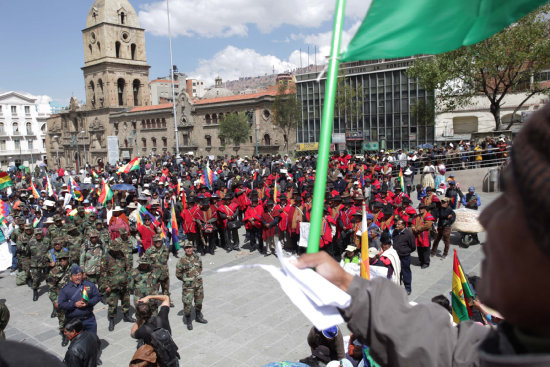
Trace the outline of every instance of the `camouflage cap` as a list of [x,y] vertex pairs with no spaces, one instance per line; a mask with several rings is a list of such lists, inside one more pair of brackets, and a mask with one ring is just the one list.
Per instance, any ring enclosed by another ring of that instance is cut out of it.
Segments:
[[64,237],[58,236],[53,239],[53,243],[54,245],[57,244],[63,244],[65,242]]
[[53,217],[54,221],[61,221],[62,219],[61,215],[59,214],[55,214]]
[[91,213],[90,211],[89,217],[96,217],[97,215],[97,213],[92,211]]
[[182,246],[183,248],[194,247],[192,242],[188,240],[184,240],[183,242],[183,246]]
[[98,232],[95,230],[89,230],[88,233],[88,237],[98,237]]
[[25,231],[26,230],[29,229],[33,229],[33,228],[32,224],[28,223],[27,222],[24,226]]
[[119,233],[120,235],[127,234],[128,234],[128,230],[124,227],[123,227],[119,229]]
[[158,242],[162,241],[161,235],[159,234],[157,234],[153,236],[153,242]]
[[37,234],[43,235],[43,233],[42,229],[38,228],[35,228],[34,231],[34,235],[39,235]]
[[138,264],[142,265],[140,264],[150,265],[151,263],[148,257],[144,256],[143,256],[139,259]]
[[103,220],[101,219],[96,219],[94,223],[97,225],[98,224],[103,224]]
[[110,241],[109,247],[109,250],[121,250],[122,246],[122,244],[118,241]]
[[82,206],[79,206],[77,209],[78,212],[84,212],[85,210],[86,209]]
[[68,232],[76,230],[78,230],[77,226],[71,224],[71,225],[68,226],[67,229]]
[[70,258],[69,252],[67,251],[63,251],[55,257],[57,257],[57,259],[66,259]]

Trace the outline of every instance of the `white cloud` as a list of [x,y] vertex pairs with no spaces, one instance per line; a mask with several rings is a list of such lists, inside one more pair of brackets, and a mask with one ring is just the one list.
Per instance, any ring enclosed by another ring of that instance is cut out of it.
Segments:
[[205,81],[206,85],[211,85],[216,77],[219,76],[224,80],[234,80],[244,76],[254,76],[267,74],[271,74],[273,70],[278,73],[294,69],[296,66],[289,62],[272,55],[262,55],[251,49],[242,49],[232,46],[228,46],[217,53],[210,59],[201,59],[198,66],[194,72],[189,73],[191,77],[199,78]]
[[[309,28],[318,28],[323,22],[332,20],[335,6],[335,1],[303,0],[299,1],[289,0],[207,0],[171,0],[170,5],[172,34],[176,35],[191,36],[214,37],[247,36],[248,32],[248,26],[253,24],[263,33],[268,33],[284,24],[298,27]],[[143,6],[139,14],[141,26],[156,35],[168,35],[166,5],[166,1],[156,1]],[[360,0],[349,0],[346,10],[346,15],[352,19],[362,19],[370,1]]]

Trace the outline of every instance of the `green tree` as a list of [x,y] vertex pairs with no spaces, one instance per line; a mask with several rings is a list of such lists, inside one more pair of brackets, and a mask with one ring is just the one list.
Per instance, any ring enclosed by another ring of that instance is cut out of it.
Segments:
[[545,5],[492,37],[472,46],[468,46],[446,53],[430,57],[417,59],[407,73],[409,77],[416,78],[427,89],[437,90],[437,102],[439,110],[448,111],[468,105],[474,96],[484,96],[490,101],[490,111],[495,121],[495,130],[501,129],[501,109],[504,104],[504,97],[510,93],[525,92],[525,97],[512,113],[512,122],[505,128],[509,129],[518,118],[514,118],[526,101],[536,94],[547,94],[549,90],[546,84],[540,82],[539,74],[550,66],[550,23],[546,15],[550,10],[550,5]]
[[359,122],[361,121],[363,112],[363,90],[360,84],[355,83],[354,79],[351,79],[344,74],[338,78],[337,91],[335,102],[335,110],[340,122],[343,121],[347,130],[351,130],[355,126],[359,126]]
[[237,113],[232,113],[224,114],[223,118],[220,122],[218,128],[219,133],[218,134],[220,138],[222,138],[224,145],[230,140],[235,146],[239,146],[242,143],[246,142],[249,134],[250,129],[250,125],[247,116],[245,112],[239,112]]
[[301,102],[297,99],[294,84],[290,84],[286,81],[282,81],[278,86],[278,90],[273,102],[272,107],[275,123],[282,131],[284,135],[284,148],[288,153],[289,147],[288,142],[288,138],[293,130],[295,130],[301,122]]

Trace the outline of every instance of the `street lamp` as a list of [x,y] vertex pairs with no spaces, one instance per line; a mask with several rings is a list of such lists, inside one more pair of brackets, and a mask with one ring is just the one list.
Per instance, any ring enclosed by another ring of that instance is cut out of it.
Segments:
[[56,135],[54,137],[53,135],[53,140],[54,138],[57,142],[56,146],[57,150],[57,163],[58,169],[60,165],[59,156],[59,137],[60,136]]
[[[87,162],[86,156],[85,141],[83,140],[84,157],[85,165],[85,170],[86,168],[86,160]],[[87,133],[83,130],[79,133],[84,135],[83,136],[85,139],[85,133]]]

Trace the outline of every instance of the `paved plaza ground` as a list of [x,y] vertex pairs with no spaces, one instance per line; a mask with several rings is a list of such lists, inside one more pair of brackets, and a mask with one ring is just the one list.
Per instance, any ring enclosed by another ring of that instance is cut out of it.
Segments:
[[[258,263],[275,265],[279,262],[274,256],[265,257],[247,250],[228,253],[218,248],[215,256],[203,256],[205,297],[203,313],[209,323],[205,325],[194,323],[194,331],[188,331],[182,321],[181,282],[175,278],[176,259],[170,258],[171,290],[175,307],[170,309],[170,321],[174,339],[180,348],[181,366],[259,366],[276,361],[295,361],[310,354],[306,338],[311,325],[286,296],[277,283],[268,273],[258,269],[250,269],[237,272],[216,273],[216,269],[227,266]],[[52,307],[47,294],[47,286],[41,286],[39,300],[33,303],[31,289],[26,286],[15,287],[15,277],[6,272],[0,273],[0,298],[5,298],[11,313],[11,318],[6,331],[7,339],[20,341],[37,346],[61,358],[65,355],[66,348],[61,347],[61,339],[57,330],[57,319],[50,318]],[[136,348],[136,342],[130,336],[131,323],[122,322],[120,309],[114,332],[108,332],[107,307],[101,303],[94,307],[98,325],[98,335],[102,341],[103,350],[101,358],[104,366],[124,366],[128,364]],[[434,256],[429,268],[421,271],[415,251],[413,255],[413,291],[408,300],[419,302],[429,302],[432,297],[439,294],[448,294],[451,287],[452,255],[443,260]],[[456,249],[466,272],[480,275],[481,246],[477,245],[464,249],[457,246],[458,236],[453,233],[451,251]],[[484,206],[496,198],[497,194],[480,194]],[[483,232],[479,237],[483,243],[485,236]],[[342,325],[345,335],[349,333],[346,327]]]

